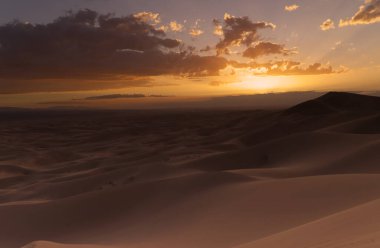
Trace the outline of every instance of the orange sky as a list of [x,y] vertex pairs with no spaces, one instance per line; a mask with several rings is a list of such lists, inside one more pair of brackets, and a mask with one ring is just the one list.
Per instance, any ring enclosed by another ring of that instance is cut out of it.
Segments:
[[[337,0],[303,1],[234,1],[194,1],[191,6],[184,0],[163,0],[152,2],[118,1],[69,1],[59,4],[50,1],[38,0],[26,13],[27,1],[23,6],[7,0],[1,10],[0,43],[0,106],[28,106],[39,107],[61,105],[93,105],[100,106],[121,101],[143,101],[149,103],[212,96],[298,91],[380,91],[380,50],[378,46],[380,42],[380,0],[356,1]],[[87,97],[112,95],[105,99],[88,102]],[[133,94],[144,94],[145,97],[134,97]]]

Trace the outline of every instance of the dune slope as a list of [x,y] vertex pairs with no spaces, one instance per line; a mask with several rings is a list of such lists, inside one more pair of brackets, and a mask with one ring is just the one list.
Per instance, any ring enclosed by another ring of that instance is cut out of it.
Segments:
[[288,248],[298,247],[311,248],[331,248],[335,247],[348,248],[374,248],[380,246],[380,200],[379,200],[355,207],[301,226],[255,241],[251,243],[238,246],[235,248],[273,248],[277,247]]
[[177,247],[184,248],[291,248],[296,247],[313,248],[360,247],[373,248],[379,245],[380,202],[380,133],[377,125],[380,113],[379,98],[352,94],[333,92],[283,111],[211,111],[57,111],[24,111],[7,114],[7,120],[0,119],[0,247],[9,248],[165,248]]

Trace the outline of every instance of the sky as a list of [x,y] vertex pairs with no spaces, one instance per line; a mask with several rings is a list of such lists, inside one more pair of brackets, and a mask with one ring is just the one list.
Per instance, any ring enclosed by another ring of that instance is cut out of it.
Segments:
[[176,103],[176,101],[194,99],[205,97],[280,92],[309,91],[380,91],[380,0],[160,0],[0,0],[0,106],[46,107],[59,105],[72,106],[126,106],[134,102],[143,102],[153,105],[158,102]]

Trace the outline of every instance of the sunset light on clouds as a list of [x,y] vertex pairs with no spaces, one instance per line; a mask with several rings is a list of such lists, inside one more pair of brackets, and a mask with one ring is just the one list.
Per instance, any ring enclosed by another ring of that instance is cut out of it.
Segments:
[[[32,4],[27,1],[13,6],[9,0],[4,2],[1,9],[0,44],[0,57],[1,61],[0,82],[1,105],[8,105],[10,99],[24,99],[19,105],[34,105],[36,93],[43,99],[54,93],[59,93],[62,99],[70,100],[74,94],[86,96],[110,91],[114,93],[124,92],[135,93],[147,92],[189,97],[308,90],[337,90],[342,89],[374,91],[379,90],[380,54],[378,47],[379,42],[380,0],[354,1],[310,1],[295,2],[261,1],[196,1],[170,0],[137,2],[132,0],[54,1],[37,0]],[[29,5],[33,12],[25,12]]]

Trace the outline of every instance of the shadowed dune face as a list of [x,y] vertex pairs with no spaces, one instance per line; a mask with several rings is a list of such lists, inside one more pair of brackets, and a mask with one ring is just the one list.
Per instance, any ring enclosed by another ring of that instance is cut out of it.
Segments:
[[0,248],[155,248],[160,247],[203,248],[287,248],[298,247],[313,248],[320,247],[372,248],[379,244],[378,203],[380,196],[380,138],[379,121],[380,111],[379,98],[352,94],[334,92],[282,111],[205,111],[62,111],[7,111],[0,122]]
[[330,92],[316,99],[305,102],[297,105],[291,108],[286,111],[288,113],[318,114],[325,114],[344,111],[349,112],[376,112],[380,110],[380,98],[375,96],[366,96],[352,93],[338,92]]

